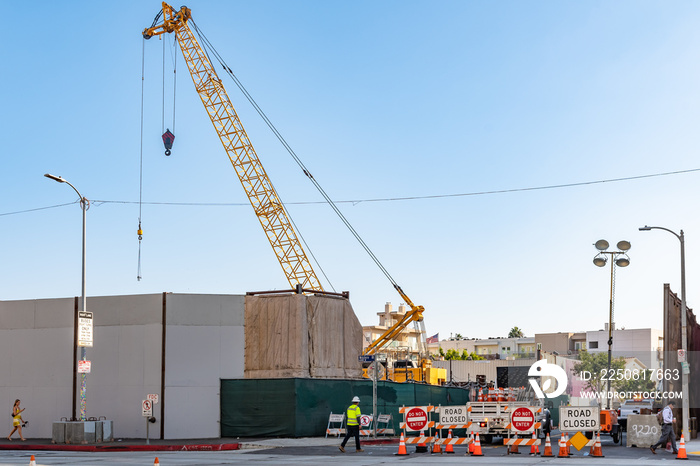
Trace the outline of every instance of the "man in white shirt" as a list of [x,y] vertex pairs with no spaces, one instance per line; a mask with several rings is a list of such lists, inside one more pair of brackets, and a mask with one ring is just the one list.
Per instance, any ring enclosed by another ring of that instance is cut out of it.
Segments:
[[673,401],[669,401],[663,412],[663,422],[661,436],[658,442],[650,447],[652,453],[656,454],[656,450],[659,446],[664,445],[670,440],[674,455],[678,453],[678,451],[675,440],[675,434],[673,430],[673,425],[676,421],[673,415],[672,409],[676,406]]

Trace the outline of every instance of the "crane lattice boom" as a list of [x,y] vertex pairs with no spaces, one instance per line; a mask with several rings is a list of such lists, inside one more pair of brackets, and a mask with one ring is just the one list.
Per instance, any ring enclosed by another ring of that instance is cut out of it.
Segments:
[[196,89],[233,166],[291,287],[295,288],[299,284],[305,289],[324,291],[308,259],[286,212],[259,159],[217,73],[187,24],[192,14],[186,6],[177,11],[163,1],[163,24],[144,29],[143,36],[147,38],[165,33],[175,33]]

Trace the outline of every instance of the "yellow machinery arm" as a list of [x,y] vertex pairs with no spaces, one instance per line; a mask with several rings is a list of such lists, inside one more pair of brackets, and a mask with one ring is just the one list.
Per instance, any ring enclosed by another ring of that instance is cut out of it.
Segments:
[[[396,289],[411,310],[405,314],[403,318],[391,327],[376,340],[369,345],[363,352],[363,354],[375,354],[385,346],[397,338],[400,333],[413,321],[423,323],[423,317],[424,307],[415,305],[408,297],[398,285],[394,285]],[[424,349],[420,352],[428,351],[424,341],[422,343]],[[421,334],[424,339],[425,333],[424,328]]]
[[300,284],[303,289],[324,291],[310,263],[282,204],[263,167],[215,70],[188,25],[188,21],[191,17],[191,10],[184,6],[178,11],[163,1],[162,23],[145,29],[142,36],[147,39],[166,33],[175,33],[196,89],[246,193],[263,229],[292,288]]

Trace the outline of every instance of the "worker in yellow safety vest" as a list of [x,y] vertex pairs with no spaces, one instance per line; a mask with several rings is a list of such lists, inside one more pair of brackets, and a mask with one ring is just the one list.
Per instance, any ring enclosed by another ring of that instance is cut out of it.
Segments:
[[346,434],[342,443],[339,447],[341,452],[345,453],[345,445],[351,436],[355,436],[356,450],[357,452],[361,452],[365,451],[361,448],[360,441],[360,423],[361,411],[359,407],[360,399],[356,395],[352,400],[352,404],[347,408],[346,415],[347,419],[346,428]]

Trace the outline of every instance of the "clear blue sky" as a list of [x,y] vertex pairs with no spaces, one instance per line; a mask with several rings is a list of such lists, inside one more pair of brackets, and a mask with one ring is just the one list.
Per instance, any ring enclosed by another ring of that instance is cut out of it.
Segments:
[[[333,199],[365,201],[338,205],[410,298],[424,307],[428,335],[503,336],[515,325],[527,334],[600,329],[607,322],[610,274],[592,264],[595,240],[631,241],[630,266],[616,273],[616,325],[661,328],[663,283],[680,292],[679,242],[663,231],[638,232],[645,223],[686,231],[688,306],[698,307],[700,172],[552,189],[371,203],[371,199],[463,194],[577,183],[697,169],[700,143],[700,3],[692,1],[440,1],[188,1],[198,25]],[[77,204],[53,207],[77,200],[71,189],[42,177],[46,172],[65,177],[94,203],[88,213],[88,296],[163,292],[236,294],[289,287],[192,85],[182,57],[178,56],[174,155],[165,158],[161,142],[163,43],[156,38],[145,43],[142,281],[137,281],[140,149],[142,32],[162,7],[158,1],[31,3],[5,1],[0,94],[3,174],[0,190],[0,300],[79,296],[81,213]],[[386,301],[399,305],[400,297],[327,205],[303,203],[322,199],[230,80],[223,81],[264,165],[296,224],[337,291],[350,290],[353,307],[364,325],[374,324]],[[166,126],[172,127],[172,38],[167,39]],[[155,203],[236,203],[227,207],[161,205]]]

